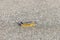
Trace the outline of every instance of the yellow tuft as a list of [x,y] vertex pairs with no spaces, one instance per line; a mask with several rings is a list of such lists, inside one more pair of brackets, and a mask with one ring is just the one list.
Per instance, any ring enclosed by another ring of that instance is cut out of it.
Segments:
[[34,27],[35,25],[35,23],[33,22],[31,23],[27,24],[29,23],[24,23],[20,25],[25,28],[28,27]]

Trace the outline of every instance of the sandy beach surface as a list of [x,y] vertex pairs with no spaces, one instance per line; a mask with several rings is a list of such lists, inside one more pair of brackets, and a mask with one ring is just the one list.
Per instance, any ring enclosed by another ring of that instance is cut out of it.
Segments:
[[[0,0],[0,40],[60,40],[60,0]],[[24,28],[20,27],[17,23],[19,21],[36,21],[37,23],[36,22],[37,25],[33,28]]]

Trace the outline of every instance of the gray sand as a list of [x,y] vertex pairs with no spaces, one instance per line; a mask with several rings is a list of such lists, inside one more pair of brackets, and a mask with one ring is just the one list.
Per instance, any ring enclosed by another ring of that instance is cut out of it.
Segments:
[[[60,40],[60,0],[0,0],[0,40]],[[34,28],[21,28],[17,23],[17,21],[36,21],[37,23],[36,27]]]

